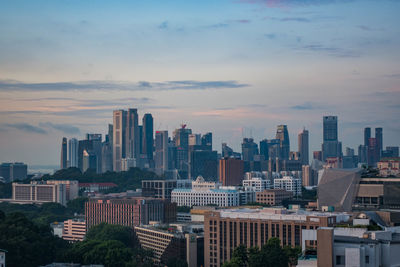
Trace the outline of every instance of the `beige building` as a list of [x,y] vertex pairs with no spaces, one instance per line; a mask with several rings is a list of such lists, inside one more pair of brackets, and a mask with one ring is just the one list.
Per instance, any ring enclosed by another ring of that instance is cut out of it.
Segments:
[[277,205],[281,205],[283,200],[292,198],[294,193],[286,191],[282,189],[268,189],[261,192],[256,192],[256,202],[273,206]]
[[66,189],[66,200],[67,202],[74,199],[78,198],[79,194],[79,182],[76,180],[49,180],[45,182],[48,184],[52,184],[57,185],[61,184],[65,185]]
[[[322,227],[334,226],[339,222],[348,221],[351,217],[345,213],[332,213],[310,212],[301,210],[291,211],[280,208],[265,208],[263,209],[228,209],[213,211],[206,213],[204,221],[204,263],[206,267],[215,267],[220,266],[226,261],[230,261],[234,249],[241,244],[247,247],[257,246],[260,247],[273,237],[278,237],[281,241],[281,245],[300,246],[302,238],[302,229],[315,229]],[[306,245],[316,245],[311,242]]]
[[64,225],[62,237],[65,240],[72,242],[79,241],[83,241],[86,233],[86,224],[84,219],[70,219],[65,221],[64,220]]
[[62,184],[49,184],[38,182],[31,182],[30,184],[26,184],[12,183],[12,198],[11,202],[16,203],[34,204],[35,203],[40,204],[48,202],[56,202],[66,206],[67,201],[66,196],[66,185]]

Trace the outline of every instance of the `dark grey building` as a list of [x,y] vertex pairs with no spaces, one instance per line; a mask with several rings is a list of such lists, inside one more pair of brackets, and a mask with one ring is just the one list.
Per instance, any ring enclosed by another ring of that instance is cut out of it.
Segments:
[[300,159],[303,165],[308,165],[309,163],[309,134],[308,130],[303,129],[303,131],[299,133],[298,138],[298,151],[300,154]]
[[60,169],[66,169],[68,167],[67,164],[67,138],[65,137],[62,138],[61,152],[60,165]]
[[365,129],[364,127],[364,146],[368,146],[369,142],[369,138],[371,138],[371,129],[370,127],[366,127]]
[[324,116],[323,119],[323,133],[322,156],[322,160],[324,161],[329,157],[341,157],[342,155],[342,146],[341,142],[338,141],[338,120],[337,116]]
[[277,126],[276,139],[280,140],[280,159],[289,159],[290,147],[290,143],[289,136],[288,132],[287,125],[279,125]]
[[254,160],[254,156],[258,154],[258,145],[254,142],[253,138],[243,138],[242,149],[242,159],[245,161],[252,161]]
[[142,153],[146,155],[148,160],[153,160],[153,151],[154,143],[153,134],[154,136],[153,129],[153,123],[154,125],[152,114],[148,113],[143,116],[142,123],[143,130],[142,133],[143,138],[142,145]]

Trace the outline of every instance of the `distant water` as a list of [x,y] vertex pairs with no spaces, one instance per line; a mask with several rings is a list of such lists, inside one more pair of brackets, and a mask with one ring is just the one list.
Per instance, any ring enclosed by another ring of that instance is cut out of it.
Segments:
[[28,174],[39,174],[37,173],[46,174],[52,174],[59,169],[59,166],[55,165],[28,165]]

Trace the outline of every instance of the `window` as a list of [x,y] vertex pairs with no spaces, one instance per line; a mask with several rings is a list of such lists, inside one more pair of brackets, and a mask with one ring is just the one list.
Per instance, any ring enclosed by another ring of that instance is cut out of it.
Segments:
[[336,258],[336,265],[344,265],[345,263],[345,256],[343,256],[337,255]]
[[365,259],[365,263],[368,264],[369,264],[369,256],[366,256]]

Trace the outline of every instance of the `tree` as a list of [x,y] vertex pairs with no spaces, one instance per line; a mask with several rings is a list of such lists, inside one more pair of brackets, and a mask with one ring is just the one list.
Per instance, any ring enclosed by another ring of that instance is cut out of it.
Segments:
[[67,208],[70,213],[73,214],[77,213],[78,214],[84,214],[85,208],[85,204],[88,200],[88,198],[86,197],[80,197],[78,198],[77,198],[68,202],[67,204]]
[[248,260],[247,252],[247,248],[242,244],[241,244],[233,250],[232,258],[236,258],[237,259],[236,263],[238,263],[240,267],[241,266],[246,266],[246,264]]
[[87,232],[86,236],[86,240],[97,240],[101,241],[116,240],[123,243],[125,246],[133,248],[137,246],[137,243],[134,237],[133,231],[131,228],[119,225],[112,225],[110,224],[102,223],[93,227]]
[[266,264],[263,266],[270,267],[287,267],[288,265],[288,257],[285,252],[280,245],[280,241],[279,238],[273,237],[268,240],[266,244],[262,247],[263,261]]

